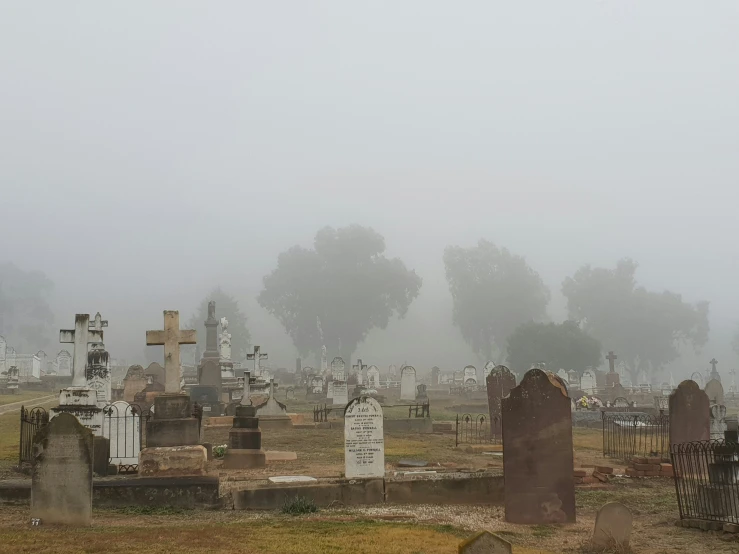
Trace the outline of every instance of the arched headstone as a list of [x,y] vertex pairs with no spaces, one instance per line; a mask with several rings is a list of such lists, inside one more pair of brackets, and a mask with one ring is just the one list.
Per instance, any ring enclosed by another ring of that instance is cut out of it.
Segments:
[[708,397],[710,405],[717,404],[724,405],[724,390],[722,384],[719,380],[715,379],[711,379],[705,384],[704,390]]
[[680,383],[676,390],[669,396],[669,440],[671,445],[675,445],[688,442],[710,440],[710,408],[708,396],[698,385],[695,381],[687,380]]
[[368,368],[367,373],[368,385],[370,388],[379,389],[380,387],[380,374],[379,369],[373,365]]
[[580,387],[584,393],[590,395],[594,394],[597,387],[597,377],[594,371],[590,370],[587,370],[583,373],[580,384]]
[[416,371],[414,367],[410,366],[404,366],[401,370],[401,375],[400,400],[415,400],[416,394]]
[[344,412],[345,466],[345,475],[346,479],[369,478],[383,478],[385,474],[383,412],[380,402],[369,396],[361,396],[351,400],[347,405]]
[[501,406],[502,398],[509,395],[511,389],[516,386],[515,376],[506,366],[500,365],[494,367],[489,373],[486,378],[487,391],[490,421],[490,430],[493,437],[500,438],[502,431]]
[[573,471],[574,464],[573,455],[571,402],[558,379],[538,369],[528,371],[519,385],[511,390],[509,396],[502,400],[504,460],[505,514],[506,520],[513,523],[534,524],[575,522],[575,501]]

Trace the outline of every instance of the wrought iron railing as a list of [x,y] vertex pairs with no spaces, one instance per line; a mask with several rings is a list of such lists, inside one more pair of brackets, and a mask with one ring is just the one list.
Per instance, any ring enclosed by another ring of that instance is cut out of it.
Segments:
[[679,509],[681,519],[699,519],[717,521],[728,523],[739,523],[739,444],[722,440],[705,441],[684,443],[671,446],[671,454]]
[[33,440],[35,433],[49,422],[49,414],[44,408],[38,407],[27,410],[22,406],[20,412],[20,436],[19,459],[19,470],[26,464],[33,464]]
[[669,453],[669,416],[662,414],[655,416],[642,413],[602,412],[603,441],[603,455],[628,462],[633,457],[667,457]]
[[489,414],[458,414],[456,418],[455,435],[455,446],[462,444],[502,444],[502,435],[495,430],[501,429],[502,421],[500,417],[495,417],[492,422],[492,427]]

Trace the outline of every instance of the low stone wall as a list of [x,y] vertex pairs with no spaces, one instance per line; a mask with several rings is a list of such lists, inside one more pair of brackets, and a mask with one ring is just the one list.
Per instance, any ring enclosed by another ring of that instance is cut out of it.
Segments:
[[[219,479],[215,477],[149,478],[133,478],[93,481],[93,505],[97,507],[105,506],[110,507],[142,506],[159,507],[175,507],[189,509],[217,509],[222,507],[222,499],[219,495]],[[0,505],[9,504],[30,504],[31,481],[29,480],[0,483]]]
[[381,479],[327,481],[308,484],[289,484],[281,485],[269,484],[254,486],[240,490],[232,489],[226,507],[232,505],[234,509],[275,510],[282,506],[286,498],[303,497],[313,500],[318,507],[326,507],[332,505],[352,506],[389,503],[398,504],[470,504],[503,505],[504,498],[503,475],[477,474],[442,474],[420,478],[405,477]]

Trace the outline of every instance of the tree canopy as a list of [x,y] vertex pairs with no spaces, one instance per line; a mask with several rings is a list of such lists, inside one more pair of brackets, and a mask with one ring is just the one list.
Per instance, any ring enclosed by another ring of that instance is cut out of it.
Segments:
[[562,291],[567,300],[570,317],[582,322],[584,330],[602,342],[605,348],[616,351],[635,381],[642,371],[654,373],[679,356],[679,347],[686,344],[698,349],[707,342],[709,329],[709,302],[699,302],[694,305],[683,301],[681,295],[669,291],[653,292],[636,285],[635,274],[638,265],[630,259],[623,259],[617,263],[615,269],[583,267],[563,282]]
[[0,335],[4,336],[10,346],[14,347],[19,352],[33,353],[51,343],[51,328],[55,318],[48,303],[48,296],[53,287],[52,283],[43,272],[22,270],[12,263],[0,263]]
[[526,262],[524,258],[516,255],[486,240],[480,240],[476,247],[466,248],[448,245],[443,256],[447,279],[454,303],[453,322],[459,327],[464,338],[481,360],[492,360],[495,347],[501,351],[505,349],[507,339],[517,327],[526,322],[543,318],[546,314],[546,307],[550,299],[550,293],[540,277]]
[[263,278],[264,287],[258,298],[259,305],[278,318],[292,339],[295,346],[302,356],[312,353],[319,357],[322,344],[326,345],[330,357],[334,353],[340,355],[348,362],[359,343],[365,339],[369,331],[376,327],[385,328],[393,314],[404,317],[410,304],[418,295],[422,282],[421,278],[398,258],[389,259],[384,256],[385,239],[372,229],[354,225],[337,229],[326,227],[316,233],[313,250],[295,246],[279,255],[276,270]]
[[508,360],[511,367],[522,374],[539,362],[545,362],[548,368],[555,372],[560,369],[575,370],[581,373],[590,367],[598,367],[602,361],[602,348],[600,342],[580,329],[576,321],[566,321],[560,324],[529,322],[518,327],[509,338],[507,346]]

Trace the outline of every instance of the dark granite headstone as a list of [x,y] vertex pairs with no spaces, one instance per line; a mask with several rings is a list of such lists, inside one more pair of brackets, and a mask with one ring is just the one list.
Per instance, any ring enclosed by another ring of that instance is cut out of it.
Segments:
[[669,437],[671,446],[687,442],[710,440],[710,407],[708,395],[693,380],[687,380],[680,383],[678,387],[669,397]]
[[109,467],[110,453],[110,439],[100,436],[94,436],[93,441],[93,472],[100,476],[107,476]]
[[506,520],[513,523],[540,524],[574,522],[576,518],[573,470],[574,465],[572,435],[571,406],[565,389],[556,377],[538,369],[532,369],[526,373],[520,385],[512,389],[508,397],[502,399],[505,504]]
[[40,519],[42,524],[90,525],[92,514],[93,436],[91,431],[80,424],[76,417],[68,413],[61,413],[38,431],[33,439],[34,459],[31,494],[31,518]]
[[189,395],[171,395],[165,394],[156,397],[154,401],[154,414],[146,423],[146,448],[195,445],[200,444],[200,422],[198,418],[193,416],[194,410],[191,404]]
[[217,397],[214,401],[220,401],[220,396],[222,388],[222,379],[221,368],[219,360],[211,358],[204,358],[198,366],[198,384],[202,386],[214,387],[216,390]]
[[236,409],[232,428],[229,434],[229,442],[223,465],[224,469],[238,469],[264,467],[266,463],[266,456],[261,447],[261,431],[259,427],[259,420],[256,416],[256,408],[252,406],[238,406]]
[[511,389],[516,386],[515,375],[505,366],[499,365],[494,367],[486,378],[490,423],[490,430],[493,437],[500,437],[502,433],[501,404],[502,398],[508,395]]

